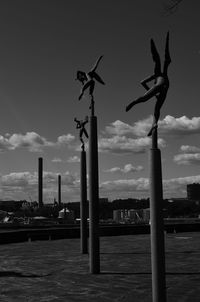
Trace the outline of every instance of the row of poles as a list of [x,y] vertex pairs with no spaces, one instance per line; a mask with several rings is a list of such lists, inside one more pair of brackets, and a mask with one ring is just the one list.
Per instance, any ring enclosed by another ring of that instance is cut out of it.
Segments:
[[[166,302],[165,258],[164,231],[162,202],[163,200],[162,173],[161,160],[161,153],[158,147],[157,127],[157,123],[159,115],[157,115],[155,122],[151,129],[150,133],[152,140],[152,144],[149,155],[150,175],[150,218],[151,240],[151,257],[152,279],[152,302]],[[85,90],[89,88],[89,94],[91,98],[91,102],[90,109],[91,109],[89,138],[89,223],[89,261],[90,273],[95,274],[100,274],[100,253],[99,230],[99,187],[98,164],[98,145],[97,122],[97,118],[94,114],[94,107],[93,92],[96,79],[100,84],[105,84],[95,71],[98,64],[102,57],[102,55],[98,60],[93,69],[88,73],[77,71],[77,78],[83,85],[79,99],[81,99]],[[83,131],[86,134],[84,127],[84,123],[82,123],[82,130],[80,132],[80,138],[82,143],[80,176],[81,206],[81,233],[81,253],[87,253],[87,225],[86,206],[87,200],[86,155],[82,138]],[[169,85],[167,74],[162,74],[160,70],[160,65],[159,56],[155,47],[153,40],[151,40],[151,49],[154,61],[156,62],[155,75],[147,80],[154,78],[159,82],[162,78],[162,84],[157,87],[155,86],[151,89],[147,86],[146,82],[142,84],[149,91],[143,98],[140,98],[127,107],[128,111],[134,104],[145,101],[153,96],[156,97],[158,103],[162,105],[166,96]],[[165,57],[165,73],[171,61],[169,54],[168,47],[169,34],[167,34]],[[77,128],[81,128],[80,123]]]

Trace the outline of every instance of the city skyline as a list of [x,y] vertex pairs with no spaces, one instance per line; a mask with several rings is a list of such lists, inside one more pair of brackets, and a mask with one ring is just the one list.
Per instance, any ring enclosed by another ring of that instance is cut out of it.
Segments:
[[186,197],[186,186],[191,183],[200,182],[200,144],[197,139],[200,132],[200,107],[197,102],[200,96],[198,84],[200,65],[199,13],[200,4],[196,1],[183,1],[173,14],[165,15],[163,5],[158,0],[150,4],[148,0],[116,2],[112,0],[99,3],[88,0],[83,2],[66,1],[17,1],[9,0],[0,2],[0,80],[1,94],[0,129],[0,178],[1,182],[0,199],[38,199],[38,178],[37,163],[39,156],[44,158],[44,204],[57,197],[57,174],[62,175],[62,198],[64,202],[79,200],[80,141],[74,118],[83,119],[89,114],[89,99],[87,95],[79,102],[80,85],[75,79],[77,70],[88,71],[99,56],[104,55],[97,71],[105,81],[105,86],[95,85],[95,109],[98,119],[99,147],[99,163],[100,197],[107,197],[112,200],[118,198],[149,198],[149,182],[148,151],[151,145],[151,140],[147,135],[152,123],[152,116],[155,103],[153,99],[144,104],[140,104],[126,114],[125,109],[128,103],[145,93],[139,82],[153,72],[154,66],[150,50],[150,39],[153,38],[161,56],[164,56],[164,44],[167,31],[171,32],[169,43],[172,62],[169,68],[170,87],[167,98],[162,108],[159,126],[159,144],[162,155],[162,163],[164,198],[177,197]]

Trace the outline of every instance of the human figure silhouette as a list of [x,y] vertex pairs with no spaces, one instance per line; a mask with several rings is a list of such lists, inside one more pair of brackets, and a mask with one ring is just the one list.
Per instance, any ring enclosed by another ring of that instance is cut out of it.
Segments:
[[77,76],[76,80],[78,80],[82,83],[83,87],[82,86],[81,92],[79,96],[79,101],[83,97],[85,90],[89,88],[89,95],[91,96],[91,100],[93,103],[93,95],[95,84],[95,80],[104,85],[105,85],[104,81],[101,78],[96,72],[98,65],[103,56],[100,56],[96,62],[94,66],[88,73],[78,70],[77,72]]
[[77,123],[76,128],[76,129],[80,129],[79,134],[79,138],[82,144],[82,149],[84,149],[84,142],[82,137],[83,135],[84,134],[87,139],[89,137],[87,132],[85,128],[85,126],[88,122],[88,115],[87,117],[86,115],[85,120],[77,120],[77,118],[74,118],[74,121]]
[[[154,117],[152,126],[147,136],[151,136],[153,129],[157,128],[158,122],[160,115],[160,111],[163,104],[166,98],[168,89],[169,89],[169,81],[167,71],[168,71],[168,67],[171,62],[171,60],[169,52],[169,33],[168,31],[166,39],[165,52],[165,59],[164,63],[163,72],[161,70],[161,66],[160,57],[155,45],[155,44],[152,38],[151,41],[151,51],[153,59],[155,63],[154,74],[146,78],[142,81],[141,80],[141,84],[147,91],[145,94],[132,102],[126,107],[126,111],[128,111],[136,104],[148,101],[151,98],[155,96],[157,100],[155,105],[154,112]],[[151,81],[154,80],[154,84],[150,89],[147,83]]]

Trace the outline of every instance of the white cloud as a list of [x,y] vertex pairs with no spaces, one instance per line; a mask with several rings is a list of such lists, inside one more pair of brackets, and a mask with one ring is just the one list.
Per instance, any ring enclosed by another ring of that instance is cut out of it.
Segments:
[[165,195],[173,197],[174,196],[180,197],[182,196],[186,197],[187,191],[187,185],[193,183],[199,183],[200,181],[200,175],[195,175],[197,176],[191,176],[175,178],[170,179],[166,180],[163,181],[163,185],[164,193]]
[[137,191],[143,192],[147,192],[149,188],[149,179],[147,178],[141,178],[137,179],[125,179],[127,180],[121,179],[120,180],[108,181],[102,182],[100,186],[100,190],[104,192],[126,192],[126,191],[133,192],[139,192]]
[[28,148],[30,151],[35,152],[42,151],[42,147],[52,146],[53,144],[45,139],[45,138],[41,136],[34,132],[27,132],[25,135],[21,134],[14,134],[9,137],[9,143],[12,145],[13,149],[19,148],[21,147]]
[[199,148],[195,146],[186,145],[182,145],[180,148],[180,152],[183,152],[180,154],[178,154],[174,156],[174,162],[175,162],[180,165],[200,165],[200,148]]
[[191,118],[191,119],[186,116],[183,116],[179,118],[172,117],[174,116],[167,115],[164,119],[159,122],[159,128],[161,129],[161,133],[164,133],[172,135],[186,135],[191,134],[200,133],[200,117],[195,117]]
[[59,163],[63,162],[63,160],[59,158],[56,157],[52,159],[52,162],[55,163]]
[[200,153],[187,153],[183,154],[179,154],[174,156],[174,161],[178,164],[189,165],[191,164],[196,165],[200,165]]
[[64,145],[62,144],[67,145],[71,143],[71,142],[75,140],[75,136],[71,135],[72,134],[68,134],[66,135],[62,135],[58,137],[57,142],[58,145]]
[[106,170],[105,171],[105,172],[116,173],[124,173],[124,174],[141,171],[144,169],[143,166],[134,166],[131,164],[127,164],[122,168],[118,167],[114,167],[110,169]]
[[[159,121],[158,126],[159,124],[159,133],[174,136],[187,135],[191,134],[200,133],[200,117],[195,117],[191,118],[191,119],[186,116],[183,116],[178,118],[168,115],[164,118],[164,119]],[[133,131],[135,135],[141,136],[146,135],[150,128],[152,123],[152,116],[149,117],[143,120],[141,120],[135,123],[133,127],[134,129]]]
[[77,156],[73,156],[69,157],[69,159],[67,161],[67,162],[72,163],[76,163],[80,162],[80,158]]
[[[1,198],[10,199],[8,198],[15,199],[22,199],[26,198],[27,199],[30,195],[34,201],[38,199],[38,172],[29,173],[31,172],[13,172],[6,175],[0,175],[1,193]],[[79,195],[79,178],[75,175],[74,175],[67,171],[61,175],[62,188],[62,192],[63,196],[68,197],[68,198],[74,195],[76,196]],[[49,197],[54,198],[52,197],[57,196],[58,187],[58,173],[45,171],[43,173],[43,186],[44,200],[48,199],[49,202]],[[64,195],[69,193],[69,195]]]
[[[147,137],[141,138],[132,139],[134,138],[128,138],[125,136],[119,136],[117,135],[110,138],[100,138],[99,141],[98,145],[100,153],[101,152],[109,152],[118,154],[135,153],[144,153],[148,147],[149,148],[151,145],[151,138]],[[165,143],[163,139],[159,139],[158,141],[160,146],[164,147]]]
[[[168,115],[164,119],[159,121],[159,133],[162,134],[174,136],[186,135],[191,134],[200,133],[200,117],[194,117],[190,119],[186,115],[178,118]],[[132,126],[119,120],[117,120],[106,127],[104,133],[111,135],[116,135],[120,136],[127,135],[146,136],[148,133],[151,127],[153,119],[152,115],[144,119],[137,121]]]
[[44,147],[60,147],[66,145],[70,145],[70,144],[75,138],[74,136],[70,134],[59,136],[56,142],[51,142],[46,139],[35,132],[28,132],[25,134],[15,133],[11,135],[12,134],[6,134],[4,138],[4,136],[0,136],[0,151],[13,150],[20,148],[27,148],[29,151],[34,152],[42,152]]
[[122,135],[122,136],[126,134],[135,134],[134,126],[132,126],[119,120],[116,120],[116,121],[112,123],[108,126],[107,125],[105,131],[107,134],[114,135],[120,135],[118,136]]
[[180,147],[180,151],[186,153],[198,153],[199,152],[200,154],[200,148],[193,146],[187,145],[183,145]]
[[[139,195],[143,197],[150,197],[149,186],[149,178],[139,178],[137,179],[125,179],[127,180],[122,179],[111,181],[106,181],[101,183],[100,188],[100,192],[106,195],[112,196],[113,199],[125,196],[134,197]],[[200,183],[200,175],[195,175],[197,176],[192,176],[176,178],[168,179],[163,180],[163,198],[178,197],[186,197],[186,190],[187,184],[196,183]]]

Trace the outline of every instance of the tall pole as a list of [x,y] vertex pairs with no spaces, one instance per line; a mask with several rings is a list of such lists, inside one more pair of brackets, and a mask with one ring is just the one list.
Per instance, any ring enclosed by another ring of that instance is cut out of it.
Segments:
[[162,174],[161,159],[161,153],[157,145],[157,126],[152,133],[152,147],[150,150],[150,211],[151,233],[151,255],[152,277],[152,302],[166,302],[166,292],[165,269],[165,257],[164,234],[163,211],[162,209],[163,201]]
[[58,200],[59,210],[61,207],[61,175],[58,175]]
[[38,198],[39,208],[42,208],[43,206],[43,158],[40,157],[38,160]]
[[90,273],[95,274],[100,273],[100,266],[99,243],[99,187],[98,164],[98,151],[97,128],[97,117],[93,115],[94,113],[94,102],[90,102],[92,107],[91,110],[90,125],[89,148],[89,217],[90,221],[89,234],[89,247],[90,269]]
[[81,253],[83,254],[87,254],[88,252],[87,233],[87,180],[86,157],[86,153],[84,148],[84,144],[83,143],[81,154],[80,176],[80,187],[81,191],[80,209],[80,216],[81,220],[80,225],[80,243]]

